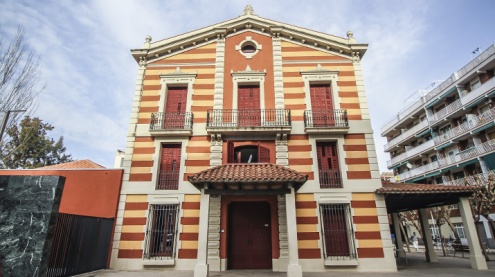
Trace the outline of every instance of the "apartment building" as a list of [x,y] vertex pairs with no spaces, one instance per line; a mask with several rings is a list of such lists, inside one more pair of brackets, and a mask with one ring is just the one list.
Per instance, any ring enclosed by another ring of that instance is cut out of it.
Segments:
[[387,142],[384,146],[384,151],[390,153],[390,159],[387,163],[387,167],[394,172],[397,181],[409,183],[436,184],[462,184],[466,178],[469,182],[474,182],[476,176],[486,180],[489,172],[495,170],[495,80],[494,76],[495,62],[495,45],[492,45],[459,70],[453,73],[450,77],[428,89],[416,92],[414,101],[385,124],[381,130],[381,135],[387,138]]
[[302,272],[339,270],[360,271],[396,271],[395,263],[383,196],[372,193],[381,186],[360,61],[367,49],[367,44],[357,43],[351,31],[343,38],[259,17],[248,5],[239,17],[170,38],[154,41],[148,36],[142,48],[130,50],[139,66],[129,129],[123,164],[124,174],[111,264],[111,268],[136,270],[148,268],[167,270],[194,270],[195,276],[207,276],[208,272],[236,269],[267,269],[284,272],[291,276],[302,276]]

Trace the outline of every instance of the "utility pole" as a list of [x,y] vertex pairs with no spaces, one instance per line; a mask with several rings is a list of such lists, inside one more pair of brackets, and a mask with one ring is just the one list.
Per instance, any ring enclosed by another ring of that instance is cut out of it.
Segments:
[[3,136],[3,134],[7,125],[7,123],[11,113],[24,112],[27,110],[7,110],[9,111],[5,111],[5,113],[4,117],[0,126],[1,126],[0,135],[0,144],[1,144]]

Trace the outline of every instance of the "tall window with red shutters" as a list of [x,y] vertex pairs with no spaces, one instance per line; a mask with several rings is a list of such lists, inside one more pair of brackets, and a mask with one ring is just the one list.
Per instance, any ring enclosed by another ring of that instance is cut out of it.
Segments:
[[319,176],[320,188],[342,188],[342,183],[341,172],[339,167],[339,163],[337,151],[337,142],[317,142],[317,152],[318,162]]

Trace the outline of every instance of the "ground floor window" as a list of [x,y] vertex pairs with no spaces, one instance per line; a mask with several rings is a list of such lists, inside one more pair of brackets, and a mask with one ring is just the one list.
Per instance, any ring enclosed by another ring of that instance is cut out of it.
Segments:
[[144,259],[173,259],[175,256],[175,244],[177,232],[179,204],[160,204],[158,205],[150,205],[148,217],[148,222],[146,232],[146,241],[144,253]]
[[356,252],[354,242],[354,233],[350,214],[350,206],[347,204],[321,204],[320,209],[321,223],[324,251],[324,257],[327,259],[335,260],[356,259]]
[[456,233],[458,234],[459,238],[463,239],[467,238],[466,237],[464,229],[463,224],[459,223],[455,223],[457,224],[454,224],[454,228]]

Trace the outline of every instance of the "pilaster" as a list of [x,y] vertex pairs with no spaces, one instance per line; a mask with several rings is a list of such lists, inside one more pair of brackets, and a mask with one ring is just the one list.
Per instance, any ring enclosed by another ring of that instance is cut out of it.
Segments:
[[275,103],[275,109],[285,109],[284,97],[283,80],[282,57],[281,40],[278,35],[274,35],[272,38],[273,55],[274,75],[274,81]]

